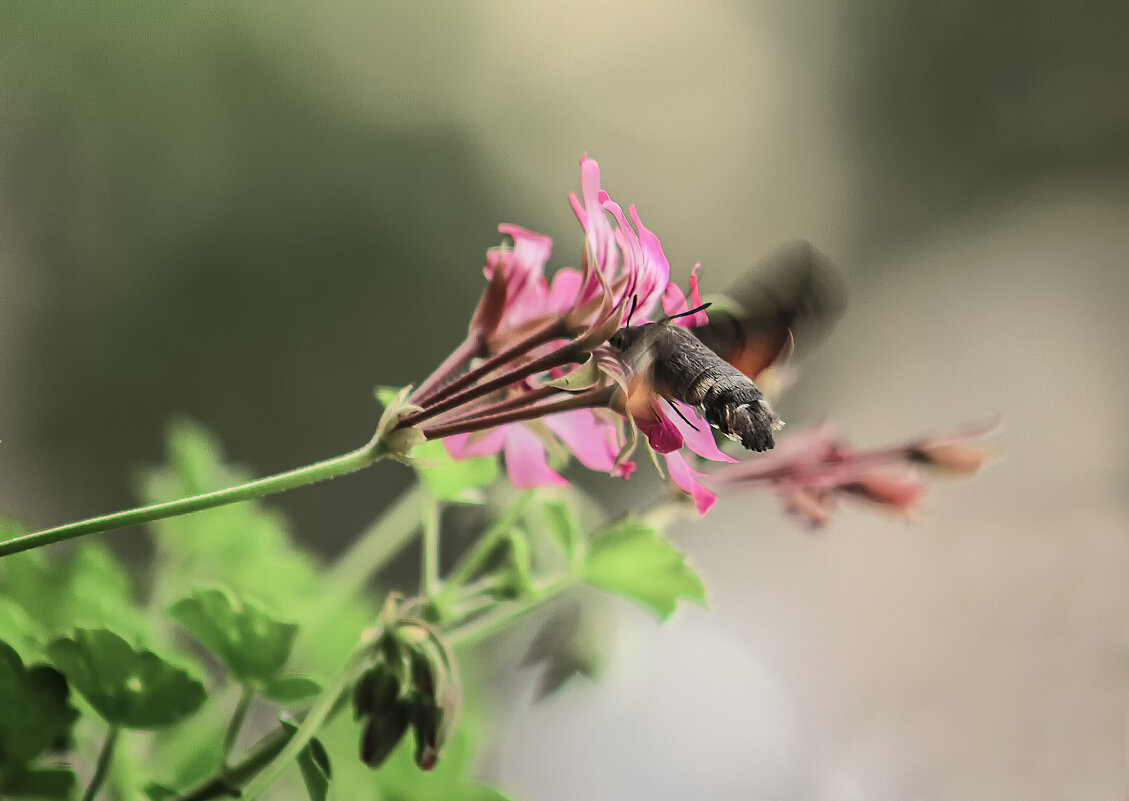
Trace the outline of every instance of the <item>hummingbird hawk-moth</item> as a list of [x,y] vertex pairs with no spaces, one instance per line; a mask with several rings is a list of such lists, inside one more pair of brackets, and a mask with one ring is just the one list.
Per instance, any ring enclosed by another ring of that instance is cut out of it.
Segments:
[[825,333],[841,313],[844,305],[840,280],[827,259],[807,242],[794,242],[777,249],[729,289],[721,299],[711,304],[708,323],[691,329],[672,324],[672,318],[620,329],[608,340],[632,372],[655,395],[699,408],[711,425],[752,451],[764,451],[774,447],[773,432],[781,424],[754,379],[797,343],[806,348]]

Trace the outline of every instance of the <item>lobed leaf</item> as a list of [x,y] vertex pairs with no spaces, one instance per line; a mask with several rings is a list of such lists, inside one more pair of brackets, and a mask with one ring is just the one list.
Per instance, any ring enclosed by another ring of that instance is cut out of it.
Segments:
[[40,755],[66,741],[80,713],[69,704],[69,689],[63,674],[48,665],[25,667],[18,653],[8,644],[0,642],[0,765],[4,765],[5,788],[12,765],[25,766]]
[[78,778],[72,769],[61,767],[29,768],[23,765],[13,769],[6,768],[0,772],[0,791],[3,798],[14,798],[25,797],[45,801],[52,800],[65,801],[73,797]]
[[280,622],[252,601],[240,599],[225,589],[209,588],[195,591],[192,595],[177,602],[169,608],[167,614],[217,656],[239,682],[261,688],[277,676],[288,661],[298,629],[297,624]]
[[668,618],[681,598],[705,604],[705,587],[700,577],[686,563],[683,555],[654,529],[639,521],[628,519],[601,532],[591,540],[583,571],[585,579],[592,584],[613,593],[627,598],[653,611],[662,619]]
[[70,683],[108,723],[134,729],[152,729],[170,725],[187,717],[202,705],[206,696],[204,686],[181,669],[173,666],[151,651],[134,649],[127,641],[108,629],[77,629],[71,637],[56,639],[47,645],[46,651],[54,665],[66,676]]

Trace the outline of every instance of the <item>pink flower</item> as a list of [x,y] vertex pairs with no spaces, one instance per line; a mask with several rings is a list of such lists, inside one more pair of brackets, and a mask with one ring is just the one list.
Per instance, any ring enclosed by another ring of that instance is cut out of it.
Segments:
[[832,425],[825,424],[786,438],[773,452],[718,471],[710,476],[711,481],[719,485],[764,483],[775,491],[789,511],[803,518],[813,527],[823,526],[830,518],[838,499],[844,497],[862,499],[903,515],[909,515],[919,508],[927,492],[926,479],[917,465],[933,464],[966,474],[983,463],[985,449],[968,443],[971,438],[989,430],[983,427],[968,427],[964,431],[945,436],[916,440],[900,445],[867,451],[854,451],[837,437]]
[[[484,273],[490,283],[474,316],[469,339],[412,398],[421,408],[415,419],[437,418],[425,435],[444,437],[448,451],[456,458],[502,452],[513,484],[520,487],[559,485],[566,481],[550,463],[550,454],[570,453],[590,468],[627,477],[635,466],[626,460],[618,415],[607,407],[618,391],[629,426],[637,423],[654,451],[664,454],[673,482],[691,495],[702,514],[714,503],[716,497],[697,480],[702,474],[688,465],[680,452],[684,446],[708,460],[733,461],[717,448],[710,426],[693,408],[654,397],[631,397],[629,379],[606,341],[630,312],[633,323],[649,322],[656,313],[679,314],[701,304],[697,265],[691,275],[689,297],[670,281],[670,266],[657,236],[643,224],[634,205],[626,212],[601,189],[598,163],[586,156],[581,159],[581,194],[569,199],[586,237],[581,269],[562,268],[549,281],[544,271],[552,252],[552,239],[512,224],[498,227],[513,243],[488,250]],[[697,325],[707,321],[703,311],[676,321],[677,325]],[[588,360],[567,376],[562,365]],[[474,367],[473,358],[486,359]],[[455,379],[458,370],[471,368]]]

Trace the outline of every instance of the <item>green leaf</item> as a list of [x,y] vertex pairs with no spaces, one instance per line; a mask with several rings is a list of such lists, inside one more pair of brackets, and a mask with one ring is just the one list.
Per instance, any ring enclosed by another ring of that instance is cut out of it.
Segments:
[[27,768],[20,766],[14,770],[4,772],[0,785],[4,798],[13,797],[25,797],[44,800],[51,799],[62,801],[72,797],[77,784],[77,777],[73,770],[61,767]]
[[137,650],[115,633],[106,629],[77,629],[71,637],[56,639],[47,645],[46,650],[51,660],[67,678],[72,685],[108,723],[134,729],[153,729],[176,723],[196,711],[205,700],[205,689],[201,683],[149,650]]
[[[328,754],[323,744],[317,738],[313,738],[298,754],[297,763],[311,801],[325,801],[327,797],[332,774],[331,766]],[[283,718],[281,725],[292,732],[297,732],[298,726],[292,721]]]
[[180,796],[180,793],[171,787],[156,782],[152,782],[145,785],[143,792],[150,801],[170,801]]
[[551,498],[544,501],[541,505],[543,521],[547,529],[559,545],[566,556],[571,559],[579,550],[581,546],[581,527],[577,516],[571,505],[563,501]]
[[431,441],[415,447],[412,464],[424,485],[437,500],[452,502],[477,503],[482,502],[481,488],[490,485],[497,479],[499,473],[497,458],[492,456],[474,457],[462,460],[453,460],[439,441]]
[[528,537],[525,531],[515,526],[511,531],[508,537],[508,543],[510,551],[510,557],[506,572],[508,573],[508,582],[515,597],[524,597],[534,591],[532,555]]
[[[161,566],[157,603],[164,607],[203,583],[238,587],[241,593],[259,599],[283,615],[296,620],[317,590],[317,559],[294,546],[283,517],[259,501],[248,501],[150,523]],[[169,428],[169,466],[144,472],[140,492],[145,503],[156,503],[232,486],[250,479],[249,472],[223,464],[219,443],[202,427],[182,420]]]
[[308,700],[320,694],[323,688],[321,683],[309,677],[297,675],[286,675],[273,678],[261,689],[261,693],[264,697],[281,704],[293,704]]
[[15,763],[27,763],[66,740],[79,714],[69,703],[69,692],[66,679],[60,672],[46,665],[36,665],[26,669],[18,653],[7,644],[0,642],[0,761]]
[[21,606],[9,598],[0,595],[0,642],[7,643],[26,658],[33,658],[39,655],[39,648],[37,634],[39,630],[37,626],[26,613]]
[[702,580],[686,563],[683,555],[655,530],[638,521],[626,520],[600,533],[591,541],[584,567],[584,577],[589,583],[634,601],[656,613],[662,620],[670,616],[680,598],[705,604],[705,589]]
[[197,589],[190,597],[182,599],[169,608],[168,615],[188,631],[210,651],[215,654],[240,682],[258,687],[264,685],[277,676],[288,660],[298,629],[296,624],[280,622],[252,601],[241,600],[224,588]]
[[17,603],[35,624],[37,632],[45,637],[62,634],[77,626],[90,625],[111,625],[139,639],[148,631],[147,621],[135,602],[132,577],[109,549],[100,543],[86,542],[62,559],[37,551],[16,554],[0,561],[0,591]]

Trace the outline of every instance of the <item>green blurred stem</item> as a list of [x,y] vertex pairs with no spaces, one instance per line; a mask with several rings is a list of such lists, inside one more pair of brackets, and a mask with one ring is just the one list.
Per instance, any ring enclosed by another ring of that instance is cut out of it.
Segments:
[[113,761],[114,752],[120,731],[119,725],[114,724],[110,728],[105,741],[98,757],[94,773],[88,786],[82,797],[82,801],[93,801],[106,779]]
[[564,592],[580,583],[580,576],[569,574],[548,583],[523,601],[505,606],[490,614],[485,615],[451,630],[446,637],[448,644],[453,648],[465,647],[480,641],[507,627],[520,618],[557,597]]
[[88,535],[162,519],[282,492],[360,470],[380,460],[385,454],[382,444],[375,438],[363,447],[340,456],[229,488],[89,519],[22,536],[0,543],[0,557]]
[[440,515],[442,510],[438,501],[429,495],[424,503],[423,516],[423,524],[421,578],[422,591],[425,598],[432,600],[439,591]]
[[501,516],[478,540],[456,565],[436,600],[437,604],[440,608],[450,605],[465,583],[471,579],[498,545],[509,533],[517,521],[524,513],[535,496],[535,490],[529,490],[522,493],[505,511]]
[[316,735],[320,728],[342,707],[338,702],[360,676],[369,658],[370,645],[366,643],[352,655],[331,686],[326,689],[292,736],[275,756],[266,763],[239,795],[241,801],[256,801],[277,780],[284,770],[293,765],[303,749]]
[[179,797],[176,801],[203,801],[226,796],[238,796],[238,785],[248,780],[257,773],[280,753],[292,736],[291,731],[281,728],[265,738],[242,759],[223,773],[209,778],[196,788]]
[[224,735],[222,753],[222,763],[225,770],[228,768],[230,755],[245,721],[249,709],[254,698],[254,692],[249,686],[244,685],[238,702]]

